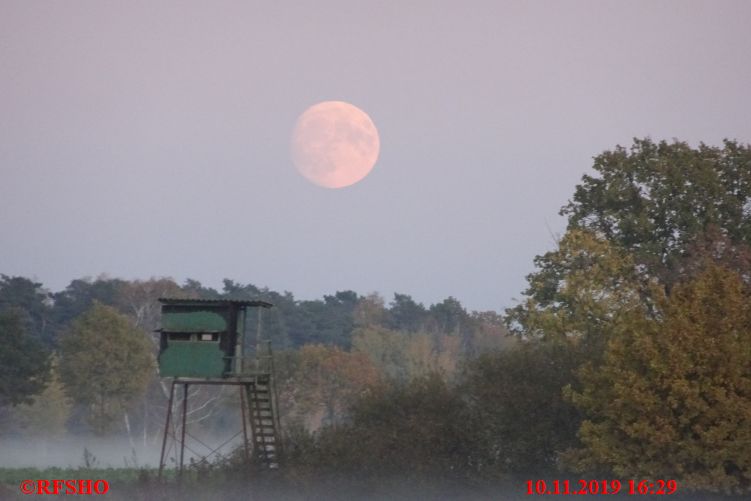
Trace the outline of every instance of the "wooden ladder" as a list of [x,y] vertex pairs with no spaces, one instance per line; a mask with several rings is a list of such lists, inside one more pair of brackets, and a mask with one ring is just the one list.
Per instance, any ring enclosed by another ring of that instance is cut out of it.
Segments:
[[264,469],[275,469],[279,467],[279,457],[281,450],[281,444],[278,415],[272,383],[271,375],[257,375],[255,383],[247,386],[247,398],[252,437],[252,449],[255,458]]

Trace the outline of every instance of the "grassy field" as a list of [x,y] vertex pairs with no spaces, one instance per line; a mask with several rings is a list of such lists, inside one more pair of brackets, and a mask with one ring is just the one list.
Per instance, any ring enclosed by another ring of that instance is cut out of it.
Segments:
[[[150,478],[156,478],[157,469],[115,468],[61,468],[53,467],[44,469],[34,468],[0,468],[0,484],[19,484],[22,480],[33,479],[103,479],[113,483],[131,483]],[[169,476],[175,476],[171,470],[165,473]]]
[[[570,496],[531,496],[526,494],[526,482],[511,480],[491,485],[469,485],[441,482],[418,482],[396,479],[390,482],[362,482],[350,479],[300,478],[278,471],[259,474],[230,468],[204,468],[187,468],[181,480],[174,469],[165,470],[164,477],[160,480],[156,469],[144,468],[0,468],[0,500],[30,499],[21,492],[20,485],[24,480],[77,480],[81,479],[106,480],[109,484],[109,490],[103,499],[130,501],[167,501],[176,500],[207,501],[243,499],[251,501],[280,500],[284,501],[323,500],[441,500],[465,500],[487,501],[499,499],[514,500],[537,498],[558,498]],[[604,497],[612,500],[657,499],[679,501],[700,500],[713,501],[742,499],[714,494],[678,492],[673,495],[650,496],[634,495],[577,496],[591,499]],[[44,499],[68,499],[69,496],[44,495]]]

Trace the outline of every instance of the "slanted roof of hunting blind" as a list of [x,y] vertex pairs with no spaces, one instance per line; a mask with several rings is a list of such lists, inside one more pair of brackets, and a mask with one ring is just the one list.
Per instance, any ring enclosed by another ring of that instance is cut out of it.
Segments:
[[160,372],[163,377],[225,377],[238,374],[242,369],[240,359],[242,355],[242,337],[245,329],[246,311],[247,307],[270,308],[272,304],[264,301],[223,299],[217,300],[159,298],[162,305],[160,351],[159,360]]
[[217,300],[205,299],[190,299],[168,298],[159,298],[159,300],[162,304],[183,305],[188,305],[195,304],[200,305],[211,304],[222,305],[231,304],[241,306],[261,307],[268,308],[272,307],[272,304],[264,301],[256,300],[244,300],[222,299]]

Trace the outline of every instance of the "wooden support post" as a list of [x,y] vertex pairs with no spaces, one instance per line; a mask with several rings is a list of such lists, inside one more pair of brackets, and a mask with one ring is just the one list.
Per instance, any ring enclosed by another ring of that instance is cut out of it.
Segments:
[[244,450],[246,466],[250,464],[250,460],[249,443],[247,431],[247,422],[246,403],[245,392],[248,385],[243,385],[239,387],[240,391],[241,408],[242,416],[242,426],[244,445]]
[[187,406],[188,402],[188,395],[189,383],[183,383],[184,390],[183,393],[182,418],[181,441],[180,462],[179,467],[179,471],[180,477],[182,477],[184,462],[185,439],[186,429]]
[[173,379],[171,386],[169,398],[165,425],[162,445],[161,450],[159,468],[157,477],[161,479],[165,463],[165,455],[167,439],[172,411],[173,402],[174,398],[175,384],[175,380]]

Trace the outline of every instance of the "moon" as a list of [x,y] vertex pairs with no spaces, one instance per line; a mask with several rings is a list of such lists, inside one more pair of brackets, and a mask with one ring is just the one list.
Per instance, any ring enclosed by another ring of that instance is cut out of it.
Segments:
[[380,149],[380,141],[378,132],[373,122],[365,112],[353,105],[342,101],[326,101],[311,106],[300,115],[296,122],[292,136],[291,145],[292,160],[300,174],[313,183],[326,188],[342,188],[355,184],[368,175],[377,161]]

